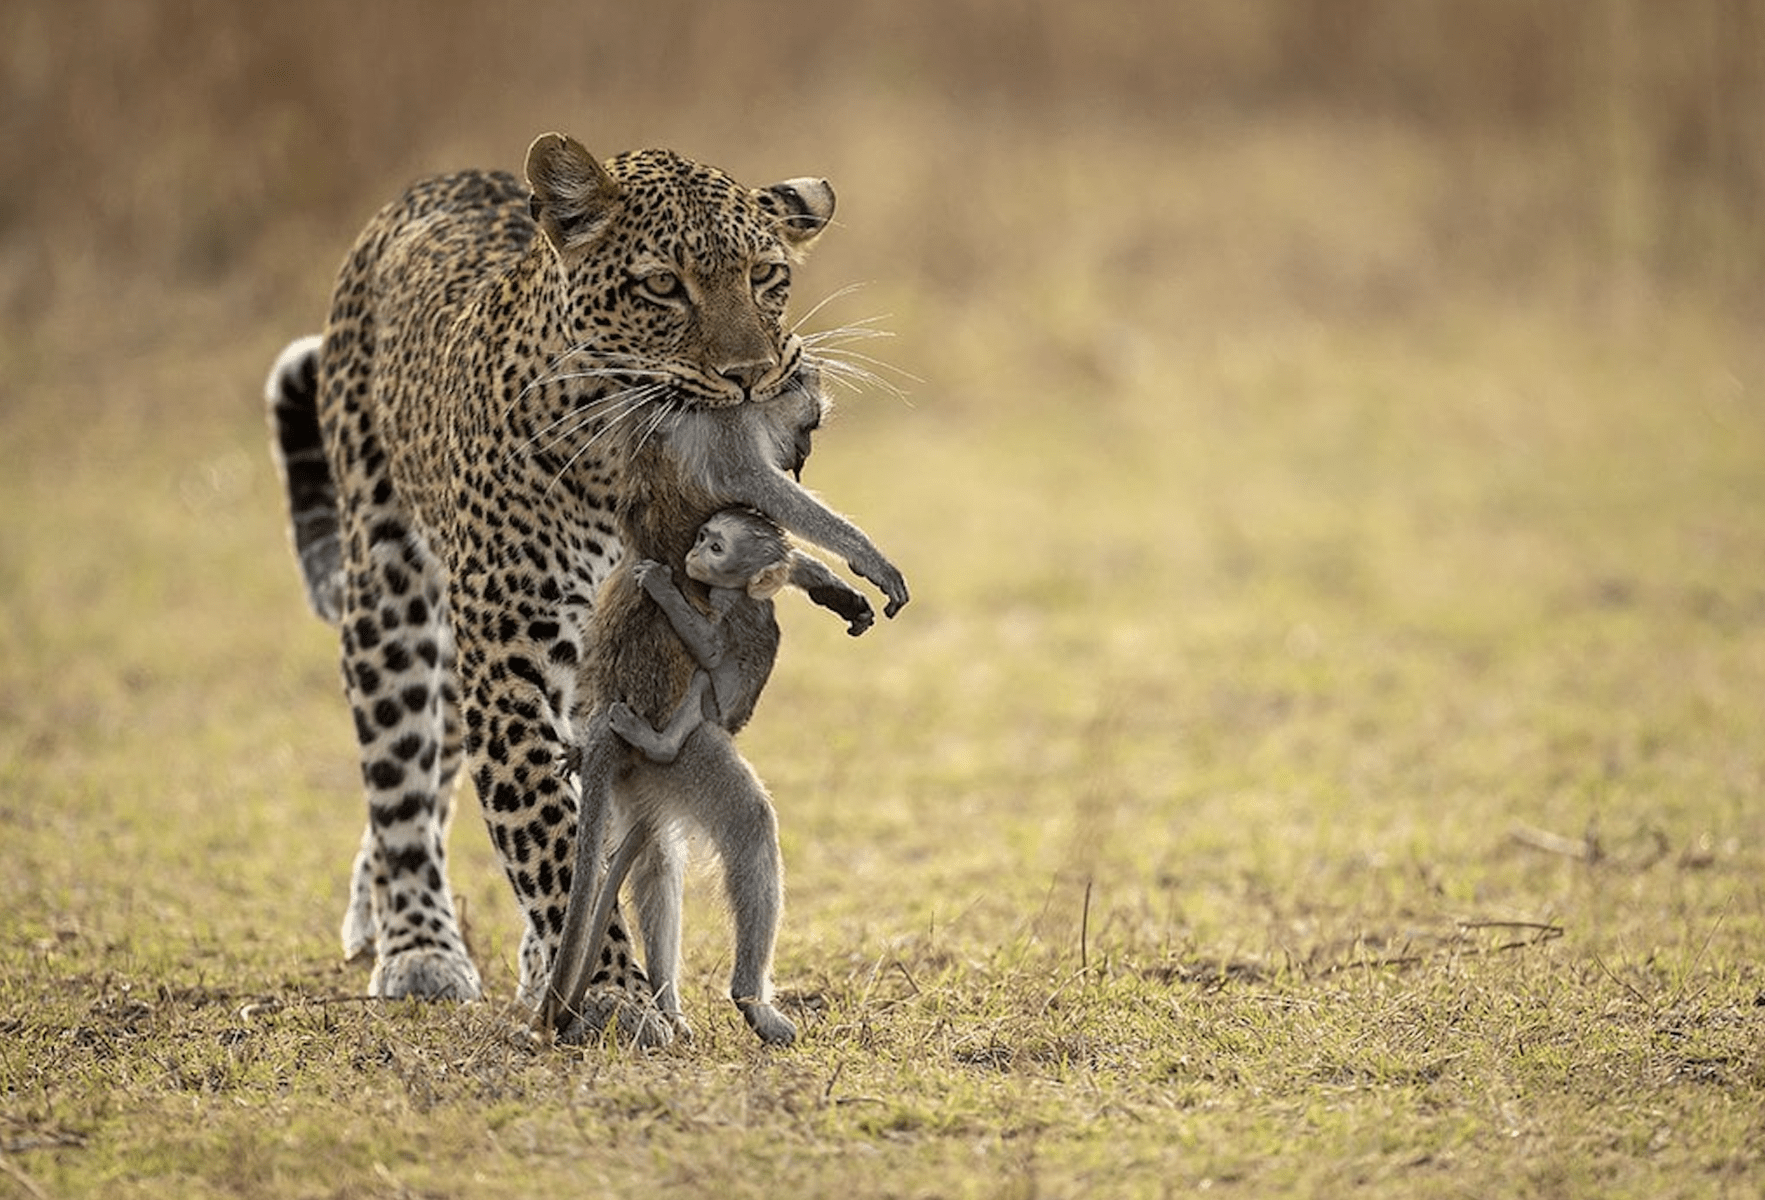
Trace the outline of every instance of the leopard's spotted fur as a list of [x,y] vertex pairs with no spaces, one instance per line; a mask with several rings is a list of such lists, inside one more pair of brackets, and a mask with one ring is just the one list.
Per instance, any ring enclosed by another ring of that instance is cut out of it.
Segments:
[[[824,408],[818,389],[802,385],[802,342],[781,327],[791,263],[831,216],[833,194],[823,181],[799,180],[751,191],[721,172],[664,151],[637,151],[598,165],[572,140],[546,134],[530,150],[526,184],[509,174],[473,171],[422,181],[372,218],[342,267],[324,336],[292,343],[271,372],[268,393],[297,549],[313,608],[340,628],[345,689],[353,711],[369,811],[342,933],[346,954],[373,952],[372,996],[473,999],[482,988],[462,935],[444,869],[451,783],[463,761],[480,796],[492,840],[526,918],[520,970],[522,999],[537,1004],[563,924],[573,857],[578,782],[568,767],[579,718],[578,678],[596,589],[621,554],[614,521],[624,466],[652,423],[685,407],[755,405],[781,455],[800,461]],[[619,1010],[641,1041],[668,1039],[617,916],[601,952],[592,1024]]]

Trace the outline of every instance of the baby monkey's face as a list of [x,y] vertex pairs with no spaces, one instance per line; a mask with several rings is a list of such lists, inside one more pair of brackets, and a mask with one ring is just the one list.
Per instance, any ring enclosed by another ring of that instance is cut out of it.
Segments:
[[694,545],[686,556],[685,566],[688,576],[711,587],[746,588],[754,577],[773,564],[771,541],[734,514],[718,514],[705,522],[698,531]]

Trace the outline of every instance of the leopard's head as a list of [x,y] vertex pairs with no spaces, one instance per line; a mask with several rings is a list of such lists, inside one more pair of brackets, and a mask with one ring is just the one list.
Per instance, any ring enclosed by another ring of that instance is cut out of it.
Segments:
[[792,386],[799,372],[803,344],[782,325],[793,268],[832,217],[836,197],[825,179],[795,179],[759,189],[747,189],[722,172],[660,149],[628,153],[601,164],[575,139],[553,133],[535,140],[525,163],[533,216],[563,281],[571,333],[583,358],[609,375],[694,406],[721,407],[770,398]]

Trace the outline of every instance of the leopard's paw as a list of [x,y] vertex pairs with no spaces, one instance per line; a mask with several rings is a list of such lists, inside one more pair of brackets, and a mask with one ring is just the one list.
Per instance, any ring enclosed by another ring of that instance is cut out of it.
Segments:
[[430,1000],[470,1001],[480,998],[482,987],[480,977],[470,958],[462,953],[433,948],[420,948],[396,953],[378,960],[368,986],[369,996],[388,999],[412,998]]

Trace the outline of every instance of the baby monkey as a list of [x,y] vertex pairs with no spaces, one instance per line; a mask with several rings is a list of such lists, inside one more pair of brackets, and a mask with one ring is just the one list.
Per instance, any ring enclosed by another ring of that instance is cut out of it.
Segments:
[[[752,620],[731,619],[736,608],[751,601],[767,602],[790,582],[807,591],[825,588],[849,592],[824,564],[810,555],[793,549],[774,522],[752,509],[729,508],[712,515],[699,529],[684,564],[687,575],[708,587],[709,615],[692,606],[674,583],[668,566],[648,558],[633,566],[634,580],[660,607],[698,665],[684,699],[663,729],[654,728],[622,700],[612,703],[607,714],[611,728],[653,762],[667,764],[675,761],[687,737],[705,720],[732,731],[741,728],[750,717],[775,662],[778,643],[777,630],[749,629]],[[867,605],[847,611],[848,632],[857,637],[875,621],[873,611]]]
[[[659,806],[651,799],[623,806],[630,824],[593,895],[593,909],[578,944],[599,946],[624,879],[642,854],[651,865],[639,872],[639,899],[651,961],[660,1001],[678,1030],[688,1033],[675,986],[678,933],[677,851],[670,849],[670,825],[677,814],[710,821],[714,829],[730,824],[716,812],[731,801],[718,781],[693,779],[694,767],[673,765],[697,730],[713,725],[717,739],[739,731],[749,720],[776,660],[780,637],[771,599],[789,583],[846,620],[849,634],[860,635],[875,622],[871,604],[815,557],[792,547],[777,524],[757,510],[732,506],[704,520],[683,563],[688,578],[704,586],[702,607],[687,599],[666,564],[646,558],[631,565],[631,582],[653,601],[695,665],[681,702],[658,728],[623,699],[606,698],[606,727],[651,763],[688,774]],[[738,835],[715,836],[727,870],[746,881],[730,888],[738,936],[736,1001],[750,1027],[768,1043],[787,1044],[795,1038],[794,1025],[770,1003],[769,967],[781,897],[775,827],[758,781],[744,766],[748,791],[759,797],[767,818]],[[591,751],[584,779],[584,809],[597,812],[612,796],[609,760]],[[564,996],[570,1008],[579,1001],[580,983]],[[684,813],[674,796],[691,796]]]

